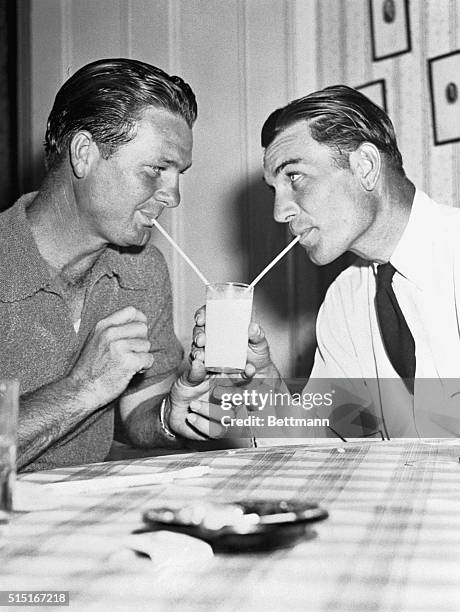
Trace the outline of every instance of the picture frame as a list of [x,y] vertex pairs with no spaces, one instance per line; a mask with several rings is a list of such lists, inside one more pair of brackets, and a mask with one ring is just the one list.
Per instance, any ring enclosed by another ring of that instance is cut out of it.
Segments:
[[386,83],[385,79],[377,79],[355,87],[355,89],[359,91],[365,95],[373,102],[381,108],[386,112],[388,112],[387,107]]
[[428,75],[430,94],[434,141],[435,146],[455,142],[460,140],[460,49],[428,59]]
[[411,51],[411,37],[409,7],[408,0],[369,0],[369,10],[371,30],[372,57],[373,61],[378,61],[398,56]]

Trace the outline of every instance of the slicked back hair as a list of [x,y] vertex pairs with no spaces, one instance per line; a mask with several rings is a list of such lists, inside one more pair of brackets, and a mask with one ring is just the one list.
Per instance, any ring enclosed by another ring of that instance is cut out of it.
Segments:
[[402,157],[397,145],[396,137],[393,125],[386,112],[357,90],[343,85],[337,85],[328,87],[293,101],[287,105],[274,111],[263,125],[261,137],[263,149],[268,147],[278,134],[288,127],[298,122],[307,122],[312,138],[330,148],[335,162],[341,168],[349,168],[348,154],[357,149],[362,142],[369,142],[375,145],[385,156],[389,164],[397,172],[404,175]]
[[190,86],[177,76],[170,76],[162,70],[147,63],[132,59],[116,58],[95,61],[81,68],[65,82],[58,92],[48,119],[45,140],[45,147],[47,168],[50,169],[59,163],[67,149],[74,134],[81,130],[89,131],[104,157],[109,158],[119,146],[128,142],[135,136],[134,126],[148,106],[166,110],[183,118],[191,128],[197,116],[197,106],[195,96]]

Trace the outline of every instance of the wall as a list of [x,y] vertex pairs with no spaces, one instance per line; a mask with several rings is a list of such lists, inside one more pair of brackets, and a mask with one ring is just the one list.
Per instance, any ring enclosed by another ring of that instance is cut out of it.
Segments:
[[409,3],[412,45],[412,51],[396,57],[372,62],[368,0],[317,0],[318,29],[317,44],[318,66],[317,70],[318,86],[322,87],[340,82],[355,86],[378,79],[386,79],[388,111],[394,123],[407,174],[422,189],[435,199],[444,203],[460,206],[460,142],[434,146],[428,82],[427,59],[458,49],[460,45],[460,0],[413,0]]
[[[37,186],[43,173],[41,148],[44,126],[55,92],[68,75],[87,62],[101,57],[126,56],[148,61],[184,77],[193,86],[199,102],[199,118],[194,131],[194,168],[184,177],[182,206],[162,216],[165,226],[211,280],[250,281],[288,241],[285,228],[275,224],[271,218],[272,198],[262,181],[259,135],[264,118],[275,108],[318,87],[340,82],[356,86],[381,77],[387,80],[389,111],[395,123],[407,171],[418,185],[440,201],[459,204],[459,144],[433,146],[425,59],[457,48],[460,31],[460,0],[423,0],[410,2],[413,52],[398,57],[373,63],[371,57],[368,0],[22,0],[21,7],[30,6],[30,55],[23,56],[23,65],[30,59],[30,78],[22,78],[21,109],[22,125],[20,165],[23,188]],[[344,262],[318,270],[308,260],[303,250],[298,247],[256,287],[256,311],[270,338],[274,357],[285,375],[305,373],[310,368],[314,346],[314,325],[317,309],[328,284]],[[174,289],[176,329],[185,346],[189,343],[193,312],[203,302],[204,290],[199,280],[164,242],[158,240],[169,262]]]

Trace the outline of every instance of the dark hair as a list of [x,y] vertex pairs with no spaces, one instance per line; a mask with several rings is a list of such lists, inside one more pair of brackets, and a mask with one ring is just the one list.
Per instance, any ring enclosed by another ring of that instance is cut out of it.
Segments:
[[263,125],[261,137],[263,148],[268,147],[279,133],[296,122],[307,121],[313,139],[334,149],[334,160],[341,167],[345,168],[349,167],[347,154],[357,149],[362,142],[372,142],[386,157],[395,170],[404,174],[401,154],[398,148],[393,124],[387,114],[359,91],[343,85],[337,85],[328,87],[293,101],[284,107],[276,110],[271,114]]
[[99,60],[86,65],[79,70],[65,82],[58,92],[48,119],[45,140],[45,150],[48,169],[53,167],[61,158],[73,135],[80,130],[86,130],[90,132],[105,158],[113,154],[120,145],[129,142],[135,135],[133,128],[145,108],[151,106],[165,109],[184,118],[190,128],[197,117],[196,99],[190,86],[177,76],[170,76],[161,69],[137,60],[118,58]]

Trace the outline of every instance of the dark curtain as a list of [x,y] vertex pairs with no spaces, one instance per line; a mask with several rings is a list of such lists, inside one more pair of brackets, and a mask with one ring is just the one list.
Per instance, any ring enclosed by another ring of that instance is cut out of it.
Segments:
[[0,211],[8,207],[13,203],[17,196],[18,183],[17,178],[17,132],[16,127],[17,123],[16,102],[16,11],[15,2],[10,0],[0,0],[0,164]]

